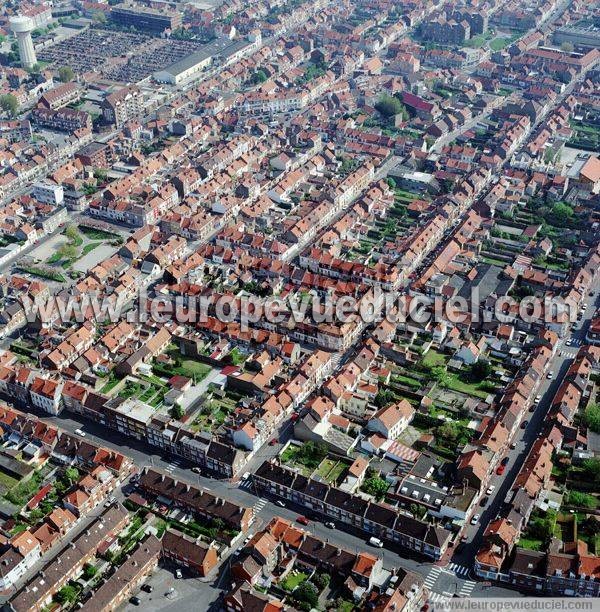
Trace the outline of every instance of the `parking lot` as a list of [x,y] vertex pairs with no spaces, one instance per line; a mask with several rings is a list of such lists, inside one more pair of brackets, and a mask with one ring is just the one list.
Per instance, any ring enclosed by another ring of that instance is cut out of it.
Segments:
[[119,608],[124,611],[151,610],[174,611],[181,612],[185,610],[192,610],[201,611],[218,609],[218,600],[221,592],[212,583],[193,577],[183,569],[181,579],[175,578],[175,566],[164,567],[160,566],[145,584],[152,586],[152,594],[138,588],[134,594],[141,601],[137,606],[128,601]]

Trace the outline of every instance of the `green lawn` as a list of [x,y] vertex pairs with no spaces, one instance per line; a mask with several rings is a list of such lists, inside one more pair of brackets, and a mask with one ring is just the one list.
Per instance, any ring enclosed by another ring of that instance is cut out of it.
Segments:
[[324,479],[329,482],[339,482],[340,478],[346,469],[346,465],[342,462],[327,458],[322,461],[317,470],[317,473]]
[[518,541],[517,545],[522,548],[535,551],[540,551],[543,545],[543,541],[535,539],[522,538]]
[[84,246],[82,250],[81,256],[84,256],[99,246],[102,242],[97,241],[95,242],[91,242]]
[[191,425],[192,429],[199,431],[211,431],[217,428],[224,423],[227,417],[236,407],[236,401],[228,397],[223,398],[216,398],[212,399],[204,405],[198,416],[194,420]]
[[516,38],[512,37],[505,38],[503,37],[492,39],[489,44],[490,49],[494,51],[498,51],[504,48],[512,43]]
[[112,240],[120,238],[118,234],[93,228],[86,227],[80,225],[79,228],[82,233],[90,239],[103,241],[106,240]]
[[449,357],[444,354],[434,350],[429,350],[424,356],[422,360],[422,364],[427,367],[433,367],[443,365],[444,366]]
[[191,377],[195,376],[197,381],[202,379],[206,377],[210,372],[212,368],[208,365],[201,362],[189,359],[185,359],[187,360],[182,361],[181,369],[187,372],[186,376]]
[[447,388],[456,391],[484,399],[491,393],[487,391],[481,390],[478,383],[470,383],[462,380],[456,375],[454,374],[449,377]]
[[10,489],[17,485],[18,480],[3,472],[0,472],[0,487],[5,491]]
[[308,576],[302,572],[297,572],[293,571],[287,575],[283,581],[281,581],[280,585],[285,591],[291,592],[300,584],[306,580]]

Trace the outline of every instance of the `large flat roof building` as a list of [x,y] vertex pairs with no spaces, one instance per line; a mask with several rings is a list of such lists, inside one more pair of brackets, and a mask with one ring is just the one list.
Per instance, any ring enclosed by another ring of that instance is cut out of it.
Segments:
[[126,3],[122,3],[113,7],[110,13],[110,17],[113,22],[125,27],[133,27],[137,29],[155,33],[161,33],[168,29],[173,30],[181,26],[182,20],[180,13],[166,10],[158,10],[136,5]]

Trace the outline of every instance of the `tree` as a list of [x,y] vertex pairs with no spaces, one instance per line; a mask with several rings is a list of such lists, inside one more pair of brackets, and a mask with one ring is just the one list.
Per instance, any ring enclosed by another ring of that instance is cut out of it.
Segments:
[[460,430],[458,424],[450,421],[451,422],[446,422],[439,426],[435,428],[435,435],[437,439],[442,440],[446,443],[445,446],[448,446],[448,443],[453,444],[457,441],[460,435]]
[[83,572],[84,577],[86,580],[90,580],[96,576],[98,572],[98,570],[94,565],[90,564],[86,564],[84,567]]
[[378,477],[372,477],[365,480],[362,486],[362,490],[379,500],[383,499],[389,487],[387,481]]
[[69,483],[72,484],[78,480],[79,480],[79,472],[77,468],[71,467],[69,467],[65,469],[65,471],[64,476]]
[[212,519],[212,526],[219,531],[223,530],[225,526],[225,522],[221,518],[217,517],[217,518]]
[[395,395],[393,391],[389,389],[380,389],[375,397],[374,402],[377,407],[383,407],[388,405],[395,401]]
[[584,419],[585,423],[589,429],[595,433],[600,433],[600,406],[596,404],[590,404],[586,409],[584,415]]
[[108,171],[106,169],[102,168],[95,168],[93,172],[94,177],[99,181],[102,182],[106,181],[108,175]]
[[327,573],[320,573],[315,576],[313,580],[318,588],[323,589],[330,584],[331,578],[331,576]]
[[70,242],[78,242],[78,241],[80,237],[78,229],[76,225],[72,224],[68,225],[64,232],[66,237],[68,238]]
[[574,45],[570,42],[566,41],[561,44],[561,50],[567,53],[572,53],[574,50]]
[[447,371],[445,366],[439,365],[431,368],[430,373],[432,377],[439,385],[444,387],[448,385],[450,376]]
[[582,466],[586,479],[592,482],[600,482],[600,458],[590,458],[582,461]]
[[103,11],[95,11],[92,15],[92,17],[93,21],[100,24],[104,24],[107,22],[107,18]]
[[307,441],[298,449],[297,456],[299,462],[308,467],[312,466],[317,467],[328,454],[328,446],[323,442]]
[[0,96],[0,108],[11,116],[13,117],[16,116],[19,106],[18,100],[14,95],[10,94],[7,94]]
[[552,208],[548,216],[551,223],[556,226],[564,228],[570,225],[571,222],[574,215],[573,209],[567,204],[563,202],[557,202]]
[[492,366],[488,361],[484,360],[479,360],[472,364],[469,369],[469,374],[472,380],[479,382],[489,377],[492,373]]
[[55,596],[56,601],[62,604],[72,603],[76,601],[78,595],[78,591],[73,585],[67,584],[58,591]]
[[67,83],[73,80],[75,75],[71,67],[67,66],[62,66],[58,71],[60,80],[64,83]]
[[252,75],[250,79],[251,83],[256,84],[264,83],[268,78],[268,76],[264,70],[260,69],[257,69]]
[[589,535],[594,536],[600,534],[600,520],[594,516],[590,515],[581,522],[580,529],[585,533]]
[[387,183],[390,188],[393,189],[396,187],[396,182],[392,177],[388,177],[387,179]]
[[386,118],[392,117],[398,114],[404,114],[405,109],[402,103],[396,98],[390,95],[384,94],[379,99],[375,105],[375,109]]
[[180,419],[185,415],[185,411],[183,407],[178,404],[176,404],[170,409],[170,413],[172,417],[179,420]]
[[78,249],[74,245],[70,244],[64,244],[57,249],[57,253],[61,260],[69,260],[76,259],[78,255]]
[[307,581],[305,581],[296,588],[293,593],[293,598],[302,604],[305,604],[309,606],[308,610],[314,608],[318,605],[318,594],[316,589],[314,585]]

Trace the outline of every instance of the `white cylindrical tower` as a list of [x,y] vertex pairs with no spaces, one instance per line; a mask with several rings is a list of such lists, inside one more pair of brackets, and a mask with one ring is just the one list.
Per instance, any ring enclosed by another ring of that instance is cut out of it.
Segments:
[[23,68],[32,68],[37,62],[37,60],[31,34],[34,27],[33,21],[29,17],[23,16],[15,16],[10,19],[10,26],[17,39],[20,61]]

